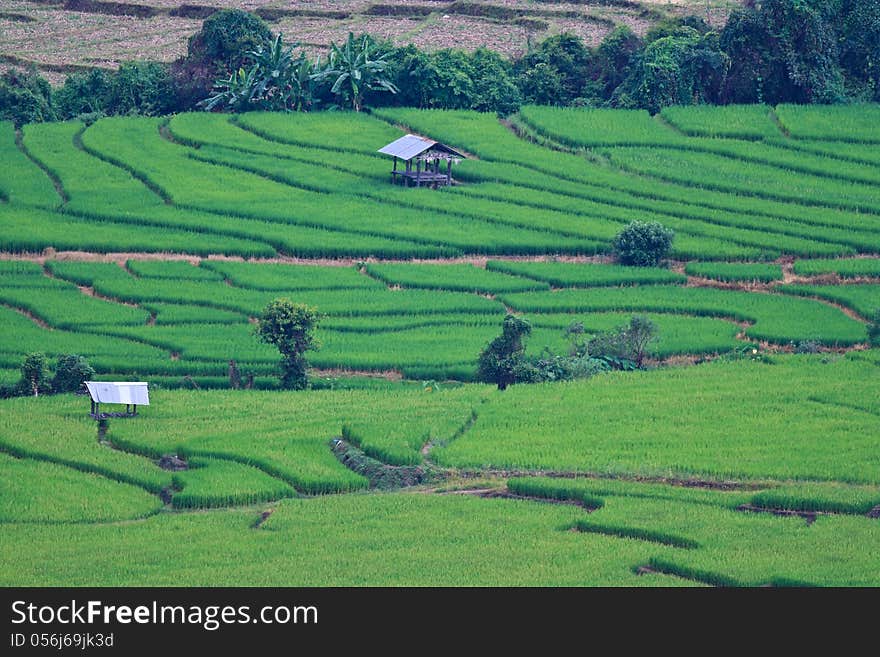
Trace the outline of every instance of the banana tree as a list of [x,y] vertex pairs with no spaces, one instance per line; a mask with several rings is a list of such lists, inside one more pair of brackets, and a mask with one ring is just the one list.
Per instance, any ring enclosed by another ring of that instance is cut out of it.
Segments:
[[360,111],[363,105],[365,91],[385,91],[397,94],[398,88],[384,75],[387,67],[386,53],[376,55],[378,49],[368,36],[357,39],[350,32],[346,43],[341,47],[332,42],[327,65],[325,69],[313,77],[318,80],[333,80],[330,92],[342,99],[340,105],[348,105],[355,111]]
[[279,111],[304,110],[312,104],[314,71],[319,61],[310,62],[302,51],[295,58],[292,51],[300,44],[296,43],[288,45],[283,44],[283,35],[279,33],[268,48],[261,47],[246,54],[251,66],[246,70],[242,68],[230,75],[228,79],[221,79],[215,82],[215,94],[198,104],[207,111],[219,108],[234,112],[255,109]]
[[251,97],[261,109],[280,111],[288,110],[299,102],[298,90],[291,82],[299,63],[305,57],[301,52],[299,58],[293,57],[293,49],[299,46],[298,42],[285,46],[282,41],[283,35],[279,33],[268,48],[261,47],[248,53],[249,57],[258,71],[257,78]]
[[199,102],[197,106],[207,111],[218,109],[233,112],[245,111],[250,108],[252,97],[252,90],[256,80],[257,72],[256,67],[252,67],[248,72],[241,68],[234,72],[226,79],[217,80],[214,84],[213,95]]

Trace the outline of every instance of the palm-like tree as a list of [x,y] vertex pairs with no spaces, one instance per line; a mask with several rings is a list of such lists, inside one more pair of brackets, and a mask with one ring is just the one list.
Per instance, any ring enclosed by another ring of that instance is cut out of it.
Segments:
[[318,61],[310,62],[302,51],[295,58],[292,51],[300,44],[296,43],[288,45],[283,44],[283,35],[279,34],[267,48],[261,47],[246,54],[251,63],[247,71],[242,68],[230,75],[228,79],[220,79],[215,84],[214,95],[198,104],[208,112],[219,107],[233,112],[251,109],[258,109],[278,111],[305,110],[311,105],[313,98],[314,71],[318,66]]
[[293,49],[300,44],[294,43],[285,47],[282,41],[282,36],[280,32],[268,48],[259,47],[256,51],[251,51],[247,53],[258,73],[251,95],[251,100],[261,100],[266,109],[286,109],[287,91],[287,81],[294,63]]
[[341,47],[332,42],[327,68],[314,76],[318,80],[333,79],[331,93],[338,96],[355,111],[361,111],[365,92],[369,90],[395,93],[399,90],[385,75],[387,64],[387,53],[376,55],[377,50],[372,40],[367,35],[356,40],[353,33],[349,33],[346,43]]

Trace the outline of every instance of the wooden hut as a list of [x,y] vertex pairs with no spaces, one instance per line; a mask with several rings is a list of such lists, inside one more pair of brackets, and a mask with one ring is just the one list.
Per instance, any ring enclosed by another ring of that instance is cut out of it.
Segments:
[[[416,135],[408,134],[382,148],[377,152],[393,156],[393,168],[391,172],[392,183],[398,183],[408,186],[413,185],[417,187],[424,186],[436,187],[453,185],[452,164],[466,158],[463,154],[442,143]],[[398,159],[405,164],[402,170],[398,170]]]

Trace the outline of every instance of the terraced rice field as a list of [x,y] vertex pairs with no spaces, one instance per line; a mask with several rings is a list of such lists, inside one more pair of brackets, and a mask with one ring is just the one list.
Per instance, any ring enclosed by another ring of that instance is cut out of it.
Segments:
[[[25,353],[83,354],[105,380],[149,380],[153,402],[134,419],[112,419],[97,428],[82,397],[63,395],[0,400],[0,521],[4,535],[0,585],[798,585],[880,585],[879,351],[869,343],[869,322],[880,307],[880,164],[874,108],[748,107],[669,109],[656,118],[643,113],[527,107],[508,124],[484,114],[396,109],[365,115],[185,114],[164,119],[118,118],[0,129],[0,362],[0,384],[15,383]],[[532,321],[527,353],[568,353],[567,328],[578,322],[588,337],[644,313],[659,326],[646,371],[605,373],[575,382],[514,386],[503,392],[475,381],[477,356],[512,310]],[[277,350],[256,341],[252,324],[266,303],[281,296],[318,307],[320,350],[309,353],[313,391],[277,391]],[[388,183],[389,164],[375,150],[407,131],[430,135],[470,154],[453,172],[459,185],[441,190],[396,188]],[[669,259],[653,269],[613,264],[612,237],[633,219],[659,221],[677,232]],[[229,361],[253,384],[251,390],[229,390]],[[181,458],[187,469],[172,472],[157,465],[168,454]]]

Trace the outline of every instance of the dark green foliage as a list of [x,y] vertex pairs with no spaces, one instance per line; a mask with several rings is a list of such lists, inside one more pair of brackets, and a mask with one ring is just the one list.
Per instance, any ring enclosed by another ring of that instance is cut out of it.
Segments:
[[519,89],[513,80],[510,73],[511,67],[499,54],[484,48],[479,48],[471,56],[474,72],[474,95],[471,105],[471,109],[487,112],[493,111],[502,116],[506,116],[517,111],[522,103],[522,99]]
[[689,16],[666,19],[653,26],[645,35],[645,42],[650,43],[658,39],[673,36],[680,36],[687,33],[689,29],[694,30],[701,35],[711,31],[711,27],[702,17],[691,15]]
[[852,82],[863,85],[865,98],[880,101],[880,0],[842,0],[839,18],[838,33],[838,42],[840,50],[840,62],[843,69]]
[[33,69],[26,71],[11,69],[0,75],[0,120],[10,120],[18,127],[26,123],[48,121],[55,120],[55,113],[52,106],[51,89],[50,84]]
[[73,354],[59,356],[54,377],[51,384],[52,390],[59,393],[68,392],[77,392],[81,389],[84,382],[92,379],[95,374],[95,370],[89,364],[85,358],[81,356]]
[[524,378],[524,340],[531,332],[531,324],[526,320],[509,313],[504,319],[502,333],[486,346],[480,354],[478,361],[478,378],[482,381],[496,384],[499,390],[504,390],[510,385]]
[[319,316],[315,308],[302,304],[297,304],[283,298],[271,301],[264,309],[259,319],[255,335],[262,341],[276,346],[282,355],[282,367],[281,386],[286,389],[302,390],[308,387],[306,351],[319,349],[320,343],[314,336],[314,331],[318,324]]
[[640,266],[657,266],[670,250],[674,237],[674,231],[657,222],[649,222],[633,221],[628,226],[618,233],[614,239],[612,248],[620,263],[625,265]]
[[613,330],[596,335],[587,344],[587,352],[591,357],[603,360],[616,369],[627,369],[626,362],[631,362],[638,368],[642,367],[650,345],[657,337],[657,327],[649,318],[640,315],[632,317],[627,325],[621,326]]
[[26,355],[21,367],[21,379],[18,385],[19,390],[19,394],[37,396],[42,393],[45,394],[51,391],[51,385],[49,381],[49,374],[46,354],[35,352]]
[[[540,85],[547,91],[551,91],[556,95],[540,97],[534,95],[535,87],[523,86],[524,95],[532,102],[547,104],[570,104],[574,99],[584,97],[586,87],[591,77],[592,54],[580,38],[570,33],[565,33],[548,38],[540,43],[534,51],[529,53],[517,63],[517,70],[525,80],[534,80],[537,76],[552,82]],[[538,73],[533,70],[540,65],[543,65]]]
[[137,114],[151,116],[158,116],[170,113],[175,109],[175,96],[173,80],[167,66],[162,63],[146,61],[135,61],[124,63],[112,77],[106,98],[104,111],[108,114],[119,115]]
[[396,85],[402,90],[397,100],[403,105],[424,108],[467,109],[474,94],[473,85],[473,70],[467,53],[455,50],[442,50],[435,53],[425,53],[412,45],[395,52]]
[[629,76],[633,64],[638,54],[643,49],[643,42],[628,26],[622,25],[612,30],[603,40],[597,48],[594,60],[598,87],[597,91],[604,100],[611,97],[615,89]]
[[691,27],[681,27],[675,34],[658,39],[649,43],[636,59],[628,76],[614,94],[613,101],[616,106],[646,109],[653,113],[659,112],[662,108],[673,105],[685,105],[717,102],[729,63],[728,56],[722,51],[716,33],[701,35]]
[[190,38],[188,45],[188,60],[214,64],[215,70],[235,71],[246,63],[246,54],[268,44],[272,36],[267,24],[259,17],[254,14],[238,9],[225,9],[215,13],[205,20],[201,30]]
[[102,69],[94,69],[88,72],[71,74],[67,78],[63,86],[54,93],[53,99],[59,118],[65,119],[74,118],[84,114],[92,114],[105,113],[107,108],[107,98],[110,92],[113,74]]
[[98,117],[102,115],[138,115],[157,116],[167,114],[178,109],[177,88],[168,67],[162,63],[147,61],[126,62],[116,71],[105,71],[98,69],[69,76],[63,87],[55,92],[53,99],[58,117],[62,119]]
[[501,115],[507,115],[517,110],[521,102],[521,94],[515,83],[511,65],[495,53],[481,47],[472,54],[459,50],[444,49],[433,53],[426,53],[412,45],[395,50],[390,56],[388,72],[399,92],[395,98],[373,98],[374,103],[394,101],[395,104],[425,108],[450,109],[473,109],[481,111],[494,111]]
[[518,81],[524,101],[530,104],[552,105],[560,103],[565,94],[564,78],[560,72],[550,64],[545,62],[540,62],[522,72]]
[[175,84],[177,110],[188,110],[196,108],[198,102],[208,97],[217,78],[225,78],[235,73],[248,62],[248,53],[268,44],[273,36],[264,21],[256,15],[237,9],[225,9],[215,13],[205,20],[201,30],[189,39],[187,56],[177,60],[170,65],[170,72]]
[[727,103],[782,103],[839,102],[843,97],[843,78],[838,62],[838,40],[832,25],[833,3],[810,0],[765,0],[734,12],[721,34],[720,44],[731,59],[731,68],[724,84],[721,101]]

